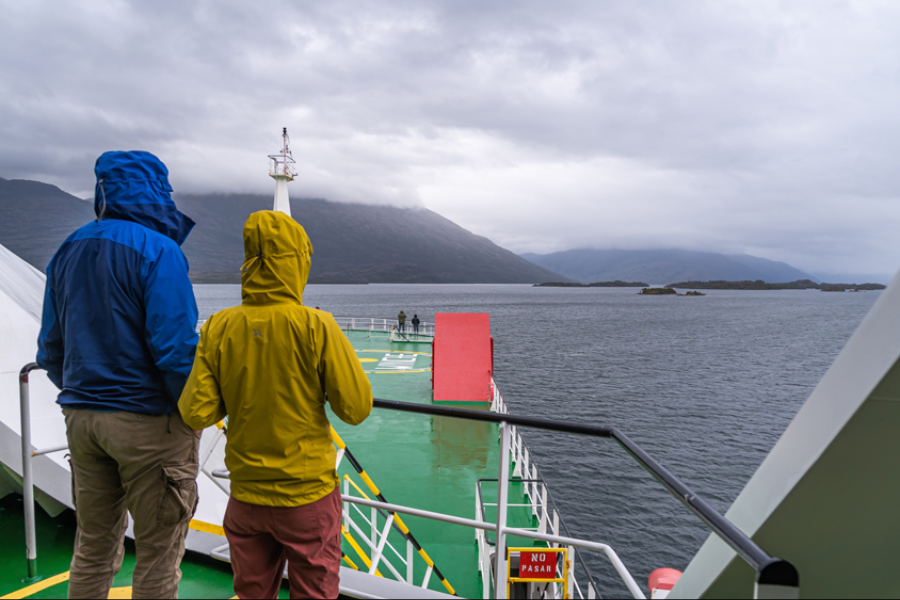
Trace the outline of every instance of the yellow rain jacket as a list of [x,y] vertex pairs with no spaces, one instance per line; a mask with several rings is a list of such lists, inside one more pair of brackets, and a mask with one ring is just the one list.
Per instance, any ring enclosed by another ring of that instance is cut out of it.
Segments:
[[200,430],[215,424],[228,415],[225,461],[231,477],[231,495],[239,501],[265,506],[298,506],[315,502],[330,493],[339,483],[335,469],[336,455],[325,410],[326,399],[339,419],[354,426],[366,419],[372,408],[372,388],[348,340],[329,313],[302,306],[302,294],[309,274],[312,246],[303,228],[286,214],[263,210],[249,216],[244,229],[245,262],[242,269],[242,304],[216,313],[203,325],[192,371],[179,402],[180,414],[190,427]]

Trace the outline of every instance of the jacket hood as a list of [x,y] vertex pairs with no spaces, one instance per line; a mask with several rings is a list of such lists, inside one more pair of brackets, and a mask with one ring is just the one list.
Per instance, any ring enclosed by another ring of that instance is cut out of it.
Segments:
[[290,303],[301,304],[303,291],[307,283],[313,251],[311,243],[303,227],[286,214],[274,211],[260,211],[250,215],[243,229],[245,260],[241,273],[242,299],[245,304]]
[[100,220],[108,218],[132,221],[165,235],[180,245],[185,241],[194,225],[194,221],[179,211],[171,197],[172,188],[168,182],[168,169],[155,155],[144,151],[111,151],[103,154],[96,160],[95,173],[97,178],[94,203],[95,213]]

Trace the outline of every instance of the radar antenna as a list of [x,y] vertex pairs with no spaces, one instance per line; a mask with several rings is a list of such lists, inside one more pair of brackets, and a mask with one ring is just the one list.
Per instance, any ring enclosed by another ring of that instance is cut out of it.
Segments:
[[292,181],[297,174],[295,167],[295,162],[292,156],[289,146],[290,141],[286,126],[283,130],[283,146],[280,153],[272,154],[267,156],[270,160],[270,175],[276,182],[276,186],[273,210],[283,212],[291,217],[291,212],[287,186],[287,181]]

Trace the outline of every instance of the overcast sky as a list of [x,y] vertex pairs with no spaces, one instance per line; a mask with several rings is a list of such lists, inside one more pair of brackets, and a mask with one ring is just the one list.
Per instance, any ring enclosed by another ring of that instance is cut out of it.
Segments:
[[887,273],[900,269],[900,1],[731,1],[303,2],[169,2],[0,0],[0,177],[45,180],[83,197],[93,193],[93,160],[106,149],[146,149],[167,163],[176,192],[273,192],[265,157],[280,147],[280,127],[288,127],[299,172],[290,194],[337,200],[427,207],[513,251],[542,253],[577,247],[702,249],[759,255],[813,271]]

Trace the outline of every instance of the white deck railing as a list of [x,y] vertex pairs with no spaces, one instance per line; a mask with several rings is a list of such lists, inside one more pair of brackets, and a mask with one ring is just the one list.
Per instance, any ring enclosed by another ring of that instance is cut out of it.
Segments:
[[[398,513],[474,528],[479,549],[478,568],[482,576],[484,597],[505,598],[507,589],[507,537],[512,536],[546,542],[553,547],[569,546],[570,556],[574,557],[576,548],[598,551],[606,555],[634,598],[644,598],[643,593],[613,549],[608,545],[561,535],[559,515],[549,502],[546,484],[540,478],[536,465],[531,462],[531,478],[526,485],[532,513],[538,517],[539,527],[530,529],[506,527],[509,507],[510,463],[514,463],[513,477],[528,471],[530,454],[516,427],[504,422],[500,425],[500,458],[498,484],[497,523],[490,523],[483,515],[480,485],[476,489],[476,519],[470,519],[360,498],[350,495],[350,478],[345,479],[343,519],[345,532],[356,532],[372,552],[365,570],[374,575],[382,565],[399,581],[413,586],[413,562],[416,554],[410,539],[406,540],[405,556],[387,540]],[[20,395],[23,472],[23,485],[28,573],[30,578],[37,577],[37,550],[34,511],[34,484],[32,470],[32,459],[38,455],[65,450],[63,446],[36,450],[32,449],[30,439],[30,411],[28,374],[38,366],[31,364],[22,369],[20,376]],[[492,411],[509,415],[508,408],[492,379],[493,394]],[[206,469],[207,456],[203,456],[201,471],[212,479],[228,479],[228,472]],[[567,571],[569,590],[575,589],[581,599],[585,597],[574,576],[574,568]],[[551,584],[545,591],[550,598],[560,598],[562,589],[559,584]],[[427,588],[433,572],[433,566],[429,565],[418,587]],[[351,518],[351,506],[369,527],[368,532]],[[485,536],[485,531],[493,531],[496,535],[492,553]],[[596,597],[593,582],[587,581],[587,599]],[[398,568],[388,557],[388,549],[402,566]],[[368,506],[371,510],[371,519],[357,506]],[[224,556],[227,545],[216,550]],[[214,435],[222,437],[223,432],[220,428]],[[383,517],[384,524],[379,524],[379,516]]]
[[[567,537],[567,532],[549,495],[549,490],[517,426],[510,425],[509,458],[513,465],[512,477],[521,480],[525,487],[525,494],[529,503],[522,505],[507,505],[511,508],[520,507],[529,508],[532,515],[538,522],[538,527],[529,529],[539,535],[547,535],[559,537]],[[584,594],[577,579],[573,577],[568,587],[570,591],[574,589],[579,598],[596,598],[596,593],[593,580],[581,555],[576,551],[569,551],[573,568],[577,557],[586,580],[587,595]],[[510,414],[509,406],[505,401],[495,381],[491,377],[491,411],[500,414]],[[480,569],[484,572],[483,564],[489,564],[490,546],[483,531],[477,531],[476,536],[480,558]],[[483,506],[495,506],[496,504],[483,502],[481,486],[476,485],[476,511],[483,516]],[[551,594],[560,592],[560,584],[553,584]],[[485,577],[483,583],[485,590],[489,589],[489,577]],[[574,568],[569,571],[570,577],[574,572]],[[615,561],[610,557],[611,562],[615,565]]]
[[[334,317],[339,326],[346,331],[359,331],[381,333],[389,334],[393,331],[399,331],[399,322],[395,319],[384,319],[341,317]],[[418,327],[418,337],[434,338],[434,322],[421,321]],[[406,320],[402,333],[409,337],[414,337],[416,334],[410,319]]]

